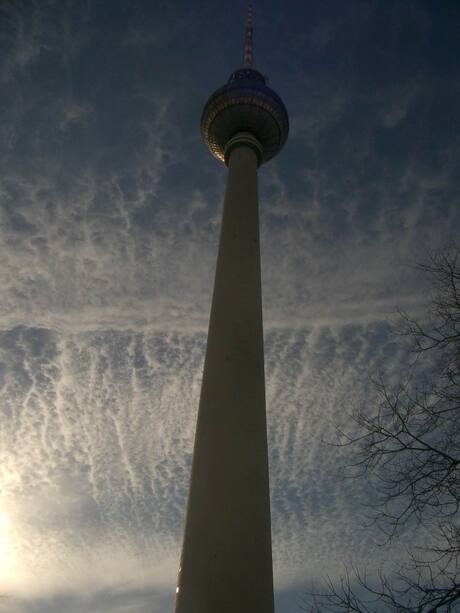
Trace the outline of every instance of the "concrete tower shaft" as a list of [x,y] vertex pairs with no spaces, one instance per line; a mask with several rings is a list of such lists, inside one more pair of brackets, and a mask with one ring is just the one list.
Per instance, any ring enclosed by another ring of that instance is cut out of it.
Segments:
[[[203,138],[214,156],[228,165],[228,175],[197,424],[183,545],[176,600],[176,613],[273,613],[274,608],[264,367],[257,177],[258,166],[272,157],[280,150],[288,135],[288,116],[282,101],[265,83],[264,77],[249,65],[232,74],[228,83],[213,94],[205,106],[201,122]],[[245,64],[252,60],[252,13],[247,20],[245,43]]]
[[273,591],[268,466],[266,427],[259,236],[257,201],[257,156],[252,146],[240,145],[229,154],[229,173],[224,205],[224,209],[196,434],[184,539],[176,602],[176,613],[273,613]]

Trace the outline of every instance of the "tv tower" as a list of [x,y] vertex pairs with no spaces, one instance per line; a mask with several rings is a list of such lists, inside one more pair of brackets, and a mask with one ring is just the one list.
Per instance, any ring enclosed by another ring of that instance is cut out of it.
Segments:
[[274,157],[281,149],[287,138],[289,127],[287,111],[278,95],[267,86],[263,75],[253,67],[253,42],[252,7],[248,4],[242,67],[232,73],[227,83],[211,95],[204,108],[201,121],[202,136],[211,153],[228,167],[228,175],[196,432],[183,545],[176,596],[176,613],[273,613],[274,608],[264,368],[257,180],[258,166]]

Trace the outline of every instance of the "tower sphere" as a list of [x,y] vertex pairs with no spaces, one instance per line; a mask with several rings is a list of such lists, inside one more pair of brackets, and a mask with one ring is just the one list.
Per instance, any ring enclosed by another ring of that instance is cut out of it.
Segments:
[[249,133],[256,138],[261,146],[256,148],[260,163],[266,162],[272,158],[281,150],[288,136],[289,126],[287,111],[280,97],[270,88],[266,85],[266,81],[263,75],[251,67],[244,67],[232,73],[226,85],[222,86],[213,93],[205,105],[202,116],[201,125],[202,136],[212,155],[222,162],[227,162],[231,147],[227,148],[229,141],[237,134],[243,132]]

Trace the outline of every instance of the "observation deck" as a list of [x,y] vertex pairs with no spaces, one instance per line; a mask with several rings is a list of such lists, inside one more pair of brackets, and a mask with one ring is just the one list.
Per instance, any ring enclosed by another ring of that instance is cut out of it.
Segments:
[[262,154],[259,150],[259,164],[272,159],[281,149],[286,141],[289,130],[289,123],[287,111],[281,99],[272,89],[267,86],[265,77],[258,71],[250,67],[243,67],[232,73],[227,83],[215,91],[208,100],[204,108],[201,121],[201,130],[203,138],[213,156],[222,162],[227,163],[225,150],[228,142],[239,132],[248,132],[258,140],[262,148]]

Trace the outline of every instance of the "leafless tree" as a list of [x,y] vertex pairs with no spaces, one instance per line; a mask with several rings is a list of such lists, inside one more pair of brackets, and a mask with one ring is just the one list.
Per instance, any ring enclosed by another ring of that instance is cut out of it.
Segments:
[[402,312],[399,333],[410,348],[411,366],[407,379],[396,387],[381,380],[377,383],[379,402],[375,410],[361,410],[355,415],[359,436],[350,436],[342,432],[342,444],[357,447],[358,459],[355,468],[377,481],[378,501],[372,507],[374,521],[384,532],[388,541],[394,541],[405,529],[416,524],[428,535],[427,544],[411,551],[409,560],[396,575],[370,577],[353,567],[337,584],[329,579],[322,593],[308,594],[304,608],[311,613],[349,611],[368,613],[372,611],[437,612],[460,611],[460,572],[458,564],[460,551],[460,249],[445,254],[432,256],[428,264],[419,267],[433,278],[430,313],[422,322]]

